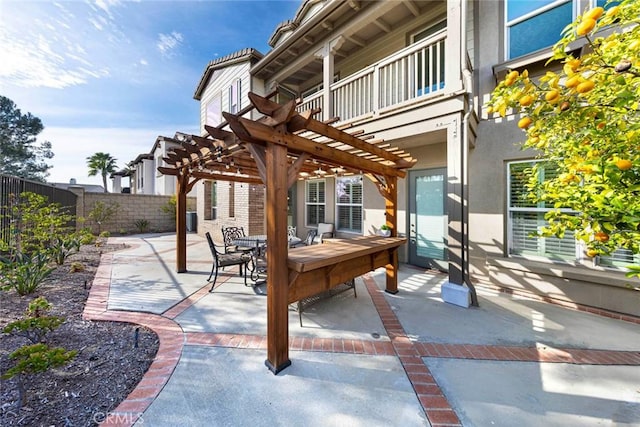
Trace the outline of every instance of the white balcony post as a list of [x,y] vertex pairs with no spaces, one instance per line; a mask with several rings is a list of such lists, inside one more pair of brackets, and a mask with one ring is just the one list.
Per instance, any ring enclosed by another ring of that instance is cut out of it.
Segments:
[[322,116],[324,121],[333,117],[334,112],[333,109],[333,96],[331,86],[333,83],[335,73],[334,60],[335,54],[344,42],[344,37],[340,36],[325,43],[323,47],[316,52],[314,56],[322,58],[323,62],[323,103],[322,108],[323,112]]
[[333,98],[331,88],[331,84],[333,83],[334,67],[334,55],[328,48],[327,51],[323,58],[323,119],[326,120],[330,119],[333,114]]
[[467,59],[461,57],[461,49],[462,37],[466,37],[466,34],[462,34],[463,25],[462,24],[462,19],[466,19],[462,15],[461,11],[462,1],[468,0],[447,0],[447,36],[445,40],[445,91],[451,93],[463,89],[461,73],[460,73],[462,61]]

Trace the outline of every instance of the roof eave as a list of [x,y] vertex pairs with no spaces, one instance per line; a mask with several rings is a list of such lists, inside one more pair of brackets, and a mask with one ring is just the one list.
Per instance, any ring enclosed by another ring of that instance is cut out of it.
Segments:
[[206,67],[199,82],[193,97],[196,100],[200,101],[211,75],[214,71],[240,62],[250,61],[254,59],[258,61],[265,56],[261,52],[253,48],[247,48],[232,53],[221,58],[216,59],[209,62]]

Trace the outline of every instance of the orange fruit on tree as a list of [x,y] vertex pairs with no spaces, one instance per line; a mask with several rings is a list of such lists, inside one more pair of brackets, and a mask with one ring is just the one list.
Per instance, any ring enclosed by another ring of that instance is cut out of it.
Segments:
[[596,24],[596,20],[592,18],[583,18],[582,22],[577,26],[576,31],[577,35],[579,36],[583,36],[587,34],[593,30]]
[[577,85],[576,90],[579,93],[585,93],[590,91],[595,87],[595,83],[593,81],[589,80],[585,80]]
[[606,242],[609,240],[609,236],[607,233],[600,231],[601,232],[596,232],[594,235],[594,239],[600,242]]
[[571,88],[576,87],[581,81],[581,76],[579,75],[574,75],[566,80],[565,85],[566,87]]
[[579,67],[581,63],[581,59],[577,58],[576,58],[569,60],[567,63],[574,71]]
[[583,19],[587,18],[590,19],[596,20],[600,18],[604,12],[604,8],[602,7],[595,7],[586,12],[583,16]]
[[532,104],[534,100],[534,97],[531,95],[523,95],[519,100],[520,105],[524,107],[528,106]]
[[575,59],[568,60],[563,67],[564,72],[569,76],[575,73],[579,67],[581,63],[581,60],[577,58],[573,58]]
[[528,117],[524,117],[520,119],[517,124],[519,128],[524,129],[528,128],[532,123],[532,119]]
[[613,16],[617,14],[620,8],[619,6],[616,6],[612,7],[608,10],[607,11],[606,15],[609,16]]
[[631,161],[627,159],[620,159],[616,161],[616,165],[618,168],[619,169],[625,171],[631,169],[633,165]]
[[516,79],[519,75],[519,72],[514,70],[507,74],[504,81],[506,86],[510,86],[514,83]]
[[548,102],[553,103],[559,100],[560,96],[560,95],[559,91],[554,89],[546,93],[545,98]]
[[572,182],[580,182],[580,178],[575,175],[576,174],[570,173],[566,173],[568,174],[562,174],[560,177],[560,179],[563,183],[568,184]]

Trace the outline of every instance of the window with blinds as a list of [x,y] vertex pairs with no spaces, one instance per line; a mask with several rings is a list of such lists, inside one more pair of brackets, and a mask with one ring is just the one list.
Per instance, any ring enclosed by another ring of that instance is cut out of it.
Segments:
[[210,198],[210,219],[212,220],[216,220],[217,218],[217,181],[213,181],[212,180],[210,189],[211,193]]
[[204,220],[217,220],[217,181],[204,181],[204,203],[205,207],[204,214]]
[[351,177],[340,177],[336,179],[336,203],[337,225],[337,230],[358,233],[362,233],[362,198],[362,176],[353,176]]
[[[576,242],[572,231],[567,231],[562,239],[554,237],[540,237],[536,235],[547,223],[543,216],[552,208],[543,202],[537,203],[528,197],[529,189],[527,188],[529,173],[535,162],[531,161],[524,162],[513,162],[508,164],[508,250],[510,255],[534,255],[553,259],[576,260]],[[558,172],[549,164],[538,163],[538,167],[536,175],[538,182],[554,178]]]
[[314,227],[318,225],[318,223],[325,222],[325,187],[326,185],[325,180],[311,180],[306,181],[305,192],[306,224],[308,226]]
[[631,250],[625,249],[618,249],[610,254],[610,255],[598,257],[598,264],[607,267],[613,267],[624,268],[630,265],[636,265],[640,264],[640,254],[634,255]]

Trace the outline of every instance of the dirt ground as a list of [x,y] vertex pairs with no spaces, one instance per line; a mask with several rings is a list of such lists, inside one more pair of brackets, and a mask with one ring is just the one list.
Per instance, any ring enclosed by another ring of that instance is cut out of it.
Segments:
[[[86,245],[52,273],[34,294],[20,297],[15,291],[0,291],[0,330],[12,321],[22,318],[30,301],[39,296],[43,296],[54,306],[49,314],[66,317],[66,321],[57,329],[47,335],[45,339],[48,345],[78,351],[76,357],[67,365],[44,373],[30,376],[26,379],[27,403],[19,409],[17,383],[15,379],[0,380],[0,426],[95,426],[129,394],[140,380],[153,360],[159,345],[157,337],[151,330],[125,323],[84,321],[82,313],[102,253],[122,249],[123,245],[107,245],[97,248],[91,245]],[[8,355],[20,346],[31,344],[27,339],[0,333],[0,373],[4,374],[13,364]],[[82,272],[70,272],[71,262],[81,262],[86,269]]]

